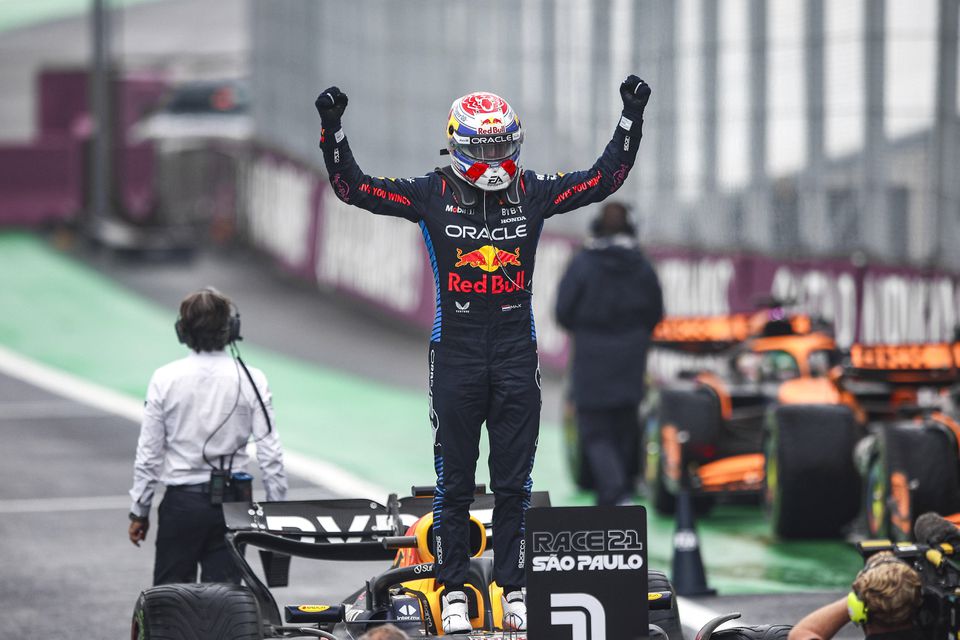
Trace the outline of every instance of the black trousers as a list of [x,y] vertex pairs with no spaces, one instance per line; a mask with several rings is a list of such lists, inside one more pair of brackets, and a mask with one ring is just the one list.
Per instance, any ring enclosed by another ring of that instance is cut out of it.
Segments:
[[631,469],[631,455],[635,456],[639,438],[638,407],[633,405],[619,407],[596,409],[577,409],[577,415],[580,450],[592,472],[598,505],[615,505],[632,497],[636,480]]
[[168,487],[159,509],[159,520],[157,530],[154,584],[181,583],[197,582],[198,565],[201,570],[201,582],[240,582],[239,570],[232,557],[224,537],[226,528],[221,507],[211,505],[209,495],[205,492],[193,492],[173,487]]
[[473,497],[482,423],[486,422],[490,445],[489,464],[492,490],[495,495],[493,518],[494,579],[503,587],[522,587],[525,583],[523,541],[526,510],[529,506],[532,487],[531,475],[538,436],[541,400],[539,370],[536,343],[531,341],[498,348],[489,353],[476,354],[467,349],[435,342],[431,343],[429,359],[431,415],[434,432],[434,460],[437,477],[437,488],[433,505],[436,549],[437,579],[449,589],[463,586],[469,565],[468,532],[469,510]]

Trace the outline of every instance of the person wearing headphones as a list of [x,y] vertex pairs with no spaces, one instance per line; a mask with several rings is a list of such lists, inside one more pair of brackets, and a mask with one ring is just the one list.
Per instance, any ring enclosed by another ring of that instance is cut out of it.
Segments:
[[[135,460],[128,533],[130,541],[139,548],[149,529],[149,514],[157,482],[162,482],[166,487],[159,514],[153,584],[196,582],[199,564],[202,582],[240,582],[240,576],[224,538],[226,529],[221,502],[249,499],[251,477],[245,472],[249,459],[246,449],[248,441],[253,436],[268,501],[285,500],[287,483],[278,434],[273,427],[273,412],[267,379],[259,369],[245,366],[233,343],[240,339],[240,323],[230,299],[210,287],[184,297],[175,326],[178,339],[192,350],[188,356],[156,369],[149,383]],[[230,345],[234,358],[224,350]]]
[[638,473],[639,432],[638,411],[644,396],[647,352],[652,331],[663,315],[662,289],[653,266],[640,249],[635,226],[630,219],[626,205],[610,201],[591,223],[591,235],[582,251],[573,257],[559,285],[555,309],[558,323],[572,334],[571,399],[576,408],[579,448],[593,479],[598,505],[630,504]]
[[888,551],[883,551],[869,557],[865,565],[853,582],[851,591],[848,595],[809,614],[799,621],[789,633],[788,640],[826,640],[833,637],[848,623],[852,621],[863,628],[866,638],[872,640],[920,640],[924,637],[916,621],[922,600],[920,576],[915,569]]

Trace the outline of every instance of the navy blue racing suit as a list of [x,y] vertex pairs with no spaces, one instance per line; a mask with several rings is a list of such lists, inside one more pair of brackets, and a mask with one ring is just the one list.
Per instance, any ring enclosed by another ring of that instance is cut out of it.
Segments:
[[543,175],[524,169],[504,191],[484,192],[461,180],[447,167],[417,178],[374,178],[360,171],[342,129],[323,132],[320,144],[333,189],[341,200],[380,215],[402,217],[420,225],[436,284],[436,312],[429,348],[429,394],[437,482],[434,503],[437,579],[449,589],[462,587],[468,570],[468,514],[473,494],[482,423],[486,422],[490,443],[491,488],[495,495],[493,519],[494,579],[507,590],[524,585],[524,516],[532,490],[531,474],[538,436],[541,398],[536,336],[531,301],[536,250],[545,219],[604,199],[620,188],[634,163],[641,136],[642,120],[624,112],[612,138],[595,164],[585,171]]

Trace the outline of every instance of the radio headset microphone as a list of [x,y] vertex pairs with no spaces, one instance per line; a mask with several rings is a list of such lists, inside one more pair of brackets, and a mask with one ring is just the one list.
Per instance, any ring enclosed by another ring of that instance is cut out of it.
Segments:
[[[499,256],[499,252],[494,250],[494,259],[509,282],[514,286],[516,290],[526,292],[532,297],[532,290],[526,288],[520,285],[511,277]],[[483,199],[483,220],[485,229],[488,237],[492,244],[493,240],[493,236],[489,227],[487,218],[486,195],[486,191],[482,189]]]
[[[207,458],[206,449],[211,440],[227,422],[237,409],[241,395],[242,380],[240,372],[242,369],[253,390],[264,417],[267,427],[266,433],[254,439],[252,443],[258,443],[271,433],[273,428],[269,413],[259,390],[249,369],[241,357],[237,343],[243,339],[240,333],[239,311],[234,310],[229,327],[230,332],[229,337],[228,347],[234,360],[237,371],[237,391],[233,406],[229,412],[211,433],[207,436],[200,451],[204,460],[213,470],[218,468]],[[237,447],[229,457],[231,468],[234,456],[249,443],[246,440]],[[180,331],[178,322],[178,337]]]
[[945,543],[960,547],[960,530],[952,523],[934,512],[927,512],[918,517],[914,526],[914,534],[917,541],[933,546]]

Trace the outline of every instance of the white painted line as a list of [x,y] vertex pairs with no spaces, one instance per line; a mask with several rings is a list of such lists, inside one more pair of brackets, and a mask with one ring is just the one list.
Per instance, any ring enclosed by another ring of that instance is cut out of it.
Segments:
[[[6,499],[0,500],[0,514],[20,514],[111,510],[115,511],[127,509],[130,504],[130,498],[127,494],[113,496],[98,496]],[[327,496],[318,496],[318,488],[302,487],[288,491],[288,500],[302,500],[319,499]],[[258,491],[254,493],[258,500],[264,498],[263,491]],[[162,487],[159,492],[163,491]]]
[[[139,424],[142,417],[142,401],[24,357],[0,345],[0,372],[55,394],[127,419]],[[289,472],[302,476],[338,495],[367,498],[382,501],[387,498],[388,490],[355,475],[331,463],[296,453],[285,447],[283,452],[285,465]]]
[[[0,499],[0,514],[22,514],[110,510],[114,511],[127,509],[130,504],[130,498],[127,494],[113,496],[95,496],[71,497]],[[304,487],[289,490],[287,500],[303,500],[320,499],[328,495],[318,495],[323,489]],[[264,499],[263,492],[258,490],[255,494],[256,499],[260,500]],[[159,488],[158,495],[162,493],[163,489]]]
[[0,513],[62,513],[66,511],[108,511],[125,510],[130,508],[130,496],[97,496],[93,497],[73,498],[26,498],[18,500],[0,500]]
[[[699,604],[687,598],[678,596],[677,601],[681,623],[685,630],[685,637],[693,638],[702,627],[708,622],[723,613],[730,613],[716,611]],[[743,624],[737,620],[733,620],[724,623],[717,628],[724,629]]]
[[283,455],[285,467],[289,472],[300,476],[335,493],[350,497],[371,499],[380,503],[384,502],[389,494],[389,490],[359,477],[331,463],[294,452],[284,448]]
[[127,418],[137,423],[142,419],[142,402],[120,393],[82,379],[74,375],[45,365],[22,356],[0,345],[0,372],[76,402]]
[[81,497],[69,498],[40,498],[0,500],[0,513],[7,514],[40,513],[77,511],[112,510],[125,510],[129,508],[131,499],[127,495],[122,496]]
[[0,421],[19,420],[83,418],[98,416],[102,416],[104,412],[95,408],[79,405],[75,402],[59,401],[11,401],[7,402],[0,402]]

